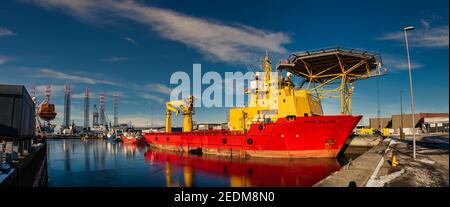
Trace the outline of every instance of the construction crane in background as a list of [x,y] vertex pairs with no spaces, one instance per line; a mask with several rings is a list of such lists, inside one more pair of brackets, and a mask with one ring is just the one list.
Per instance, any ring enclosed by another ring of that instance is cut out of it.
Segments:
[[85,89],[84,98],[84,130],[88,131],[89,129],[89,89],[87,88]]
[[[51,85],[47,85],[45,89],[45,93],[44,100],[41,102],[38,101],[36,95],[36,88],[32,87],[31,93],[32,99],[36,106],[36,115],[37,113],[36,120],[36,135],[42,137],[44,137],[46,132],[48,133],[53,132],[53,130],[55,126],[50,124],[51,120],[55,119],[56,115],[57,115],[55,107],[55,105],[50,103],[51,89]],[[39,119],[45,120],[46,124],[42,125]]]
[[99,112],[100,120],[99,124],[103,126],[106,126],[107,125],[106,121],[105,112],[105,103],[106,95],[105,93],[101,93],[99,99]]
[[93,106],[93,128],[97,128],[99,125],[99,115],[98,111],[97,106],[95,103]]
[[114,100],[114,121],[113,126],[115,127],[119,126],[118,119],[118,96],[117,94],[113,94]]
[[65,91],[64,104],[64,114],[63,127],[68,129],[71,124],[70,120],[71,102],[71,95],[70,82],[66,83]]
[[194,112],[193,109],[194,98],[193,96],[189,96],[186,100],[178,100],[174,101],[166,102],[166,132],[172,132],[171,117],[172,110],[177,115],[181,112],[183,115],[183,132],[191,132],[192,130],[193,123],[192,122],[192,116]]

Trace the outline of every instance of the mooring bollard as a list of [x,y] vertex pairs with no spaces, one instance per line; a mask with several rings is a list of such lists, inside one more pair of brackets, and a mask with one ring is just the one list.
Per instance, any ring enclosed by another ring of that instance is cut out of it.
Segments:
[[396,151],[392,151],[391,166],[394,167],[398,166],[399,162],[398,164],[397,156],[395,152]]

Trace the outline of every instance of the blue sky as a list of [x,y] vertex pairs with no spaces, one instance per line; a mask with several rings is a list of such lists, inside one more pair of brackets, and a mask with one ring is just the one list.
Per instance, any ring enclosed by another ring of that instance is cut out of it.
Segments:
[[[257,64],[258,58],[268,50],[274,62],[294,52],[336,46],[359,48],[380,53],[388,74],[379,79],[381,111],[382,116],[399,113],[399,91],[404,90],[404,111],[409,112],[409,85],[402,28],[411,24],[417,28],[410,33],[410,39],[416,112],[448,112],[448,49],[449,45],[448,0],[412,1],[302,1],[125,1],[103,0],[96,1],[80,0],[7,0],[0,2],[0,83],[23,84],[28,87],[35,86],[42,97],[44,85],[51,84],[53,91],[52,102],[56,103],[59,116],[54,122],[60,125],[62,118],[64,85],[69,80],[72,86],[72,117],[77,124],[82,124],[82,90],[88,86],[92,92],[91,103],[98,103],[98,94],[105,91],[108,95],[106,109],[108,116],[112,121],[113,102],[112,93],[119,94],[119,120],[123,123],[131,121],[136,125],[144,126],[148,124],[162,125],[164,116],[163,102],[169,98],[168,91],[176,85],[169,85],[170,75],[176,71],[192,72],[192,63],[202,63],[202,72],[211,71],[246,71],[248,65]],[[370,117],[377,117],[377,79],[357,81],[353,98],[353,113],[365,115],[364,123]],[[206,109],[198,108],[193,119],[199,122],[226,122],[227,108]],[[323,104],[325,112],[331,114],[339,113],[337,102],[330,100]],[[179,117],[174,123],[181,124]]]

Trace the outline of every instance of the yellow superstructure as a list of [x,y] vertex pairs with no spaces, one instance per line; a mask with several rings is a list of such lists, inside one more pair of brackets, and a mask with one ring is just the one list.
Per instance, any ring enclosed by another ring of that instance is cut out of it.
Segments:
[[245,90],[250,96],[249,106],[244,107],[234,108],[229,111],[229,119],[230,129],[234,131],[247,131],[252,123],[276,121],[278,118],[323,115],[323,111],[321,106],[320,99],[313,95],[307,90],[296,89],[291,79],[291,74],[287,74],[285,78],[281,78],[281,75],[273,75],[270,61],[268,55],[266,55],[263,62],[264,72],[264,80],[260,80],[261,75],[257,72],[255,76],[255,80],[251,83],[250,89]]
[[[307,51],[293,54],[285,60],[278,63],[274,74],[271,65],[267,52],[262,63],[263,72],[255,72],[254,78],[244,92],[249,95],[249,101],[246,106],[229,109],[228,121],[230,130],[244,132],[249,129],[252,123],[273,122],[280,118],[293,119],[297,117],[324,115],[321,103],[322,98],[336,98],[340,99],[341,109],[340,114],[345,115],[351,114],[351,97],[354,91],[353,85],[355,81],[372,77],[382,75],[381,69],[382,63],[379,54],[351,49],[336,48]],[[171,132],[171,112],[178,114],[181,110],[184,116],[184,132],[192,131],[193,96],[186,101],[174,101],[166,103],[166,132]],[[294,83],[294,76],[300,78],[297,87]]]

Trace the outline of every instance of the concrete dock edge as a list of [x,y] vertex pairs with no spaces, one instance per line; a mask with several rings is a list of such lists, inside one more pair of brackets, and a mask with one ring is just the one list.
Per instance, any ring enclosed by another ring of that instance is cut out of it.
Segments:
[[364,187],[375,172],[380,162],[382,161],[390,142],[382,142],[366,152],[357,158],[341,168],[340,170],[330,175],[313,186],[314,187]]

